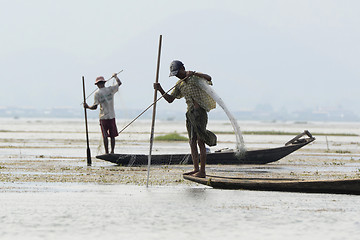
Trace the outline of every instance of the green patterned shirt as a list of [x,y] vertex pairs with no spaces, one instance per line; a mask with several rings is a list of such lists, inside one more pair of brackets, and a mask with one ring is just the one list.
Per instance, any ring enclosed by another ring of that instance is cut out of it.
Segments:
[[[185,80],[179,80],[176,85],[174,89],[171,93],[171,95],[178,99],[184,97],[186,101],[188,110],[194,107],[194,101],[196,102],[204,109],[208,112],[212,109],[216,108],[216,102],[202,89],[198,83],[202,78],[201,78],[197,76],[191,76]],[[208,81],[207,80],[207,84],[212,85],[212,83]]]

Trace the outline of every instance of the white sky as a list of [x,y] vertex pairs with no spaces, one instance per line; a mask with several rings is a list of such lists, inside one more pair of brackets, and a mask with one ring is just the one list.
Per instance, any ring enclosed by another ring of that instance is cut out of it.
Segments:
[[[174,59],[182,60],[188,69],[207,73],[213,77],[214,88],[231,110],[251,109],[260,104],[270,104],[275,109],[286,108],[290,111],[299,109],[320,107],[329,108],[340,106],[358,113],[360,78],[359,58],[360,54],[360,1],[308,0],[256,0],[203,0],[156,0],[104,0],[100,1],[80,0],[0,0],[1,40],[0,50],[1,78],[0,107],[24,106],[31,107],[78,107],[81,112],[82,90],[81,77],[85,76],[88,94],[95,89],[94,80],[99,74],[107,78],[124,68],[120,76],[123,83],[116,99],[116,107],[145,109],[153,100],[152,84],[155,79],[159,34],[163,35],[160,81],[166,90],[176,83],[176,78],[169,78],[169,64]],[[171,105],[160,101],[159,108],[186,108],[183,99]]]

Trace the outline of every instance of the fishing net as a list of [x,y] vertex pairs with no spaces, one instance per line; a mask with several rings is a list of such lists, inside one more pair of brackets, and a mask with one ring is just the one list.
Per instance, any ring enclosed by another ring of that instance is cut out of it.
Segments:
[[224,102],[207,82],[206,80],[202,79],[201,80],[197,82],[201,88],[216,101],[219,106],[223,109],[230,121],[236,136],[236,149],[238,154],[246,153],[245,152],[246,150],[242,134],[239,126],[236,120],[229,110],[228,109]]

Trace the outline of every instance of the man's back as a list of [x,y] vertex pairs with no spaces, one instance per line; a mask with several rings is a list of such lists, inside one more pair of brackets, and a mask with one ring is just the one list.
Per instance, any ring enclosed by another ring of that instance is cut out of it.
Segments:
[[102,119],[110,119],[115,118],[114,103],[114,94],[118,91],[119,85],[116,84],[116,85],[108,87],[101,88],[95,93],[94,100],[94,104],[100,105],[100,109],[99,118]]

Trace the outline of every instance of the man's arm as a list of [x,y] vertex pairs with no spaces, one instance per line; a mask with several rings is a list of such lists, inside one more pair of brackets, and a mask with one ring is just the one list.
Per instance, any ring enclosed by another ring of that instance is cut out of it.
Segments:
[[114,73],[112,77],[114,77],[116,80],[119,87],[122,83],[118,77],[117,78],[117,73]]
[[172,103],[175,99],[175,97],[166,93],[165,92],[161,86],[160,83],[154,83],[154,89],[159,91],[167,102],[170,103]]
[[90,106],[86,103],[84,103],[84,108],[87,108],[92,110],[96,110],[98,105],[96,104],[95,104],[91,106]]

